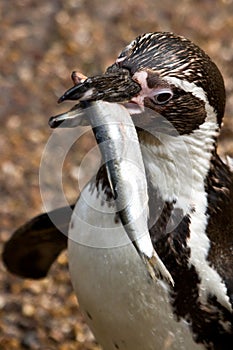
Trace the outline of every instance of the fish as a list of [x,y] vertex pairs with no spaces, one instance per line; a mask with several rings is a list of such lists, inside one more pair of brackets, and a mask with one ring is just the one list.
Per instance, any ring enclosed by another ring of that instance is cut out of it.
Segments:
[[150,277],[154,280],[161,277],[173,285],[175,284],[171,275],[153,247],[148,227],[148,213],[149,213],[146,175],[136,128],[128,111],[122,104],[102,101],[83,101],[73,107],[70,111],[54,117],[51,117],[49,123],[51,127],[70,127],[90,124],[101,153],[106,169],[109,183],[112,191],[116,206],[117,213],[128,236],[146,267]]

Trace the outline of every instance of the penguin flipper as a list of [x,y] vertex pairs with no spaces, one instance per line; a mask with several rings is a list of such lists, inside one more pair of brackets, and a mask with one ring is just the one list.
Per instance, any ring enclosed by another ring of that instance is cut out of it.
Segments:
[[21,277],[35,279],[45,278],[52,264],[61,252],[63,250],[67,248],[67,236],[69,224],[74,205],[70,207],[64,207],[56,209],[47,213],[41,214],[35,217],[16,230],[11,237],[5,244],[3,250],[2,259],[8,271]]

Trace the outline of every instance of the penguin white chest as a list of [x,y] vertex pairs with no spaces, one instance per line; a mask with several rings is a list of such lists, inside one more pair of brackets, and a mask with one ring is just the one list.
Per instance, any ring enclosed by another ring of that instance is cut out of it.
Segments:
[[117,220],[114,206],[103,200],[99,192],[88,185],[84,190],[76,206],[71,222],[69,234],[69,263],[72,282],[80,304],[87,321],[97,340],[102,346],[104,350],[114,350],[119,349],[132,350],[181,349],[204,349],[201,345],[196,344],[193,339],[187,323],[183,320],[177,321],[174,317],[169,299],[169,286],[160,281],[154,281],[150,278],[144,265],[121,225]]

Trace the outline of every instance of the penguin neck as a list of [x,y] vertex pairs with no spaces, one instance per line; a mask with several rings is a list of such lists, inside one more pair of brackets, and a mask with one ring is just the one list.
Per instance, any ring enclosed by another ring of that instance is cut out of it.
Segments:
[[216,152],[216,141],[219,131],[217,123],[207,119],[200,127],[189,134],[178,135],[174,136],[160,133],[156,135],[157,139],[153,142],[149,141],[147,137],[139,133],[139,138],[145,167],[148,178],[153,187],[156,189],[164,202],[175,203],[175,207],[182,209],[184,213],[189,213],[197,204],[200,193],[205,193],[205,181],[211,165],[211,160]]

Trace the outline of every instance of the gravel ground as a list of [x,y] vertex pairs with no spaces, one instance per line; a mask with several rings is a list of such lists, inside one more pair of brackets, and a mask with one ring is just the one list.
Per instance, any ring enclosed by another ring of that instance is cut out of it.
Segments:
[[[175,2],[171,0],[156,1],[110,0],[65,0],[40,1],[32,0],[2,0],[0,4],[0,64],[1,68],[0,77],[1,88],[0,103],[0,142],[1,152],[0,191],[1,195],[0,210],[1,227],[0,244],[7,240],[15,228],[43,210],[39,187],[38,176],[41,156],[51,133],[47,123],[49,116],[59,113],[67,109],[67,105],[57,106],[56,100],[65,90],[71,86],[70,73],[76,69],[87,75],[92,75],[103,71],[114,59],[123,47],[140,33],[161,30],[169,30],[188,37],[198,44],[214,59],[224,76],[227,93],[227,102],[225,123],[219,145],[219,153],[233,155],[233,121],[231,117],[233,110],[233,0],[185,0]],[[0,350],[26,349],[61,350],[77,350],[100,349],[84,322],[78,308],[76,299],[73,293],[67,269],[66,253],[64,252],[53,266],[47,278],[37,282],[18,278],[6,272],[4,266],[0,263]],[[65,161],[63,172],[63,183],[67,199],[71,204],[78,196],[77,173],[82,158],[94,144],[91,133],[86,133],[72,149]],[[84,182],[88,176],[88,167],[81,175]],[[50,173],[51,185],[54,174]]]

